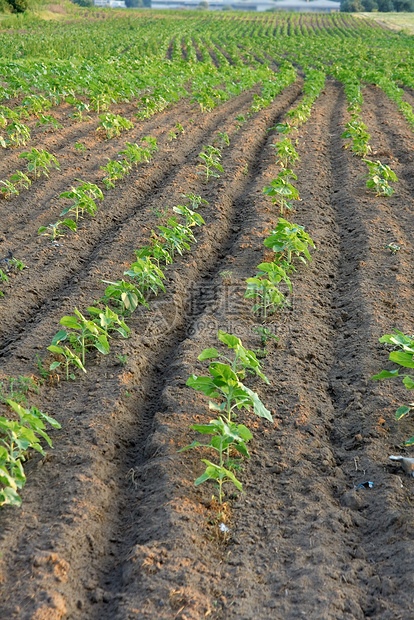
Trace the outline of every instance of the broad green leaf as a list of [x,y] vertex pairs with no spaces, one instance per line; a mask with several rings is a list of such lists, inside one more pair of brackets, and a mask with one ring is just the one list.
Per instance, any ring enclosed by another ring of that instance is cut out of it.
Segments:
[[409,389],[414,389],[414,381],[412,377],[408,375],[404,377],[403,382],[406,388]]
[[207,359],[211,359],[219,357],[219,354],[216,348],[210,348],[202,351],[202,353],[198,356],[198,360],[202,361]]
[[395,414],[396,421],[397,420],[399,420],[406,415],[411,411],[412,407],[402,406],[400,406],[397,410]]
[[65,330],[61,330],[53,338],[51,346],[54,346],[59,344],[59,342],[61,342],[67,339],[68,335],[68,334]]
[[391,361],[395,362],[404,367],[414,368],[413,354],[411,354],[399,351],[395,351],[390,353],[389,358]]
[[371,380],[379,380],[387,378],[398,377],[399,375],[399,369],[392,371],[383,370],[378,374],[371,377]]
[[62,325],[71,329],[81,329],[81,326],[75,317],[69,316],[65,316],[61,318],[60,323]]

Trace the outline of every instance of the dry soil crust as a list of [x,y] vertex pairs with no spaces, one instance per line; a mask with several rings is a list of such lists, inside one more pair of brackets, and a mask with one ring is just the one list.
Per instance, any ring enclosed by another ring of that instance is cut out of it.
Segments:
[[[412,514],[413,481],[386,462],[403,438],[414,434],[409,422],[395,424],[392,413],[406,394],[397,384],[371,382],[368,377],[387,365],[387,353],[377,339],[395,327],[412,333],[413,311],[411,288],[413,245],[411,134],[392,103],[376,88],[365,92],[364,120],[373,136],[372,144],[382,161],[388,157],[401,180],[393,197],[381,200],[364,191],[364,164],[345,150],[340,136],[347,118],[343,91],[330,81],[300,133],[300,163],[295,170],[302,200],[287,218],[305,226],[319,247],[310,267],[299,266],[293,277],[292,307],[273,317],[270,325],[280,339],[277,346],[270,344],[264,367],[272,385],[249,381],[274,414],[275,425],[240,416],[254,431],[250,460],[241,474],[246,494],[231,502],[230,533],[223,540],[209,523],[211,487],[194,488],[192,482],[202,469],[196,453],[177,454],[177,449],[193,440],[188,424],[210,418],[205,399],[184,386],[188,375],[206,370],[196,357],[205,346],[215,346],[218,327],[238,334],[250,348],[259,348],[249,301],[243,299],[243,282],[266,255],[261,239],[278,218],[261,190],[277,173],[269,128],[277,122],[299,94],[299,84],[286,90],[270,108],[256,115],[237,133],[231,125],[231,145],[222,157],[226,174],[206,187],[195,171],[199,149],[248,107],[247,97],[228,102],[202,121],[194,139],[176,150],[173,169],[163,162],[150,169],[147,189],[126,194],[127,184],[114,191],[115,223],[104,211],[102,223],[89,222],[82,234],[65,242],[59,264],[50,251],[36,249],[40,262],[26,275],[37,289],[32,300],[25,281],[15,277],[16,300],[2,302],[2,373],[27,373],[35,353],[43,350],[55,332],[60,315],[90,304],[102,291],[101,276],[118,277],[157,223],[154,211],[179,202],[181,193],[199,192],[211,203],[201,211],[207,222],[192,252],[168,271],[167,294],[153,303],[154,313],[141,312],[130,323],[134,335],[126,342],[114,341],[115,352],[128,354],[128,366],[122,371],[113,355],[90,362],[87,376],[73,384],[62,383],[43,388],[38,403],[62,421],[63,431],[53,433],[55,449],[45,460],[32,459],[21,513],[6,508],[0,515],[2,538],[2,616],[23,619],[108,619],[234,618],[311,619],[410,618],[414,565]],[[21,231],[16,217],[6,243],[32,244],[27,230]],[[394,256],[383,248],[392,240],[402,247]],[[223,270],[232,271],[230,283],[219,275]],[[375,483],[371,490],[358,485],[367,481]],[[64,270],[69,260],[70,278]]]

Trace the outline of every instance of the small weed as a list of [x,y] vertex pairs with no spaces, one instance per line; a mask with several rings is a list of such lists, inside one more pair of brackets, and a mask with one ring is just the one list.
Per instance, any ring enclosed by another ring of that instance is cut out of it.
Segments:
[[116,356],[121,366],[126,366],[128,363],[128,358],[127,354],[117,354]]

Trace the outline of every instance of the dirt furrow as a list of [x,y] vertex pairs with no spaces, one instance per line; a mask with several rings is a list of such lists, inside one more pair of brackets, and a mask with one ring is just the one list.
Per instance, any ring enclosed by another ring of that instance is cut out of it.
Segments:
[[[142,180],[142,187],[125,192],[128,180],[113,191],[109,193],[96,218],[86,224],[87,230],[81,230],[67,239],[62,247],[54,248],[49,245],[34,249],[33,259],[24,263],[31,265],[35,264],[32,277],[31,271],[21,274],[13,281],[13,303],[9,305],[2,301],[6,307],[3,312],[4,322],[0,332],[4,332],[0,357],[9,356],[21,343],[21,338],[25,338],[30,334],[25,330],[30,323],[36,324],[43,321],[46,314],[53,314],[61,305],[61,298],[66,297],[72,289],[78,289],[78,284],[86,278],[87,274],[93,274],[95,265],[113,244],[117,243],[120,230],[127,225],[132,225],[154,195],[159,187],[173,186],[183,174],[183,167],[187,158],[195,160],[204,143],[209,140],[224,121],[227,115],[244,108],[249,99],[248,95],[242,95],[239,101],[235,100],[205,119],[200,125],[194,135],[169,159],[152,165],[147,177]],[[299,91],[297,86],[287,93],[287,102],[293,100]],[[111,209],[105,209],[105,203],[111,201]],[[33,275],[37,281],[33,283]]]
[[[343,95],[328,85],[329,103],[319,107],[303,130],[304,140],[301,144],[302,163],[297,167],[298,185],[304,204],[288,218],[304,225],[319,246],[312,267],[312,278],[302,268],[294,278],[293,308],[280,327],[280,348],[269,376],[276,382],[267,392],[273,395],[277,421],[274,434],[262,437],[250,466],[246,500],[241,499],[234,507],[237,520],[228,549],[229,562],[223,574],[223,618],[322,618],[399,617],[409,600],[399,605],[394,595],[405,581],[404,592],[409,590],[404,562],[410,562],[409,528],[405,525],[400,529],[404,544],[389,540],[388,527],[395,522],[397,511],[403,510],[410,492],[401,488],[398,478],[383,470],[387,463],[387,424],[383,421],[384,410],[393,400],[389,388],[369,384],[369,378],[381,365],[377,342],[384,311],[372,302],[379,297],[377,276],[379,255],[385,265],[389,257],[379,250],[370,260],[371,231],[366,222],[366,204],[375,213],[375,198],[366,198],[360,187],[359,162],[347,162],[339,139],[344,108]],[[367,480],[374,481],[374,489],[357,488]],[[388,450],[396,439],[389,435]]]
[[[13,541],[15,534],[25,541],[28,556],[15,561],[15,568],[22,574],[31,574],[32,586],[21,596],[7,585],[6,607],[12,616],[34,618],[35,614],[49,613],[51,618],[60,618],[68,609],[71,618],[84,618],[95,605],[103,601],[115,606],[122,589],[127,590],[118,583],[117,559],[129,550],[138,536],[147,536],[153,526],[147,518],[135,523],[140,511],[146,512],[145,502],[158,493],[169,495],[162,477],[154,477],[160,488],[146,491],[144,498],[135,483],[139,472],[124,476],[133,470],[133,464],[142,463],[141,473],[153,467],[168,465],[169,458],[159,458],[154,464],[151,460],[157,440],[151,432],[145,439],[143,433],[150,429],[152,414],[157,413],[157,397],[164,373],[166,382],[169,374],[164,365],[169,361],[168,355],[184,336],[191,321],[183,307],[187,294],[188,282],[210,280],[209,273],[232,242],[236,233],[232,228],[233,198],[246,187],[250,177],[243,174],[245,160],[252,171],[256,169],[261,146],[267,137],[266,128],[278,119],[296,95],[284,95],[271,108],[260,113],[239,147],[239,161],[232,174],[232,182],[218,186],[218,194],[213,202],[216,215],[196,249],[196,254],[169,275],[173,286],[171,299],[161,300],[161,307],[146,324],[145,315],[131,321],[134,335],[123,345],[131,355],[130,369],[121,376],[110,359],[97,360],[99,365],[90,369],[86,378],[76,385],[60,384],[59,390],[67,421],[64,432],[55,434],[56,451],[51,459],[42,465],[34,463],[40,486],[50,474],[49,468],[65,462],[71,471],[65,482],[57,477],[50,490],[50,504],[42,507],[34,487],[25,489],[26,524],[36,514],[45,525],[32,542],[23,522],[18,531],[10,533],[5,522],[2,547],[5,551],[3,559],[8,565],[8,584],[12,583]],[[166,324],[174,327],[172,332],[156,329],[160,311]],[[48,411],[52,410],[57,395],[55,387],[48,395]],[[52,506],[59,511],[54,517],[55,527],[50,528]],[[31,593],[36,591],[37,610],[34,615]],[[54,574],[60,570],[64,573],[57,588]],[[101,407],[97,413],[95,401],[98,394]],[[132,514],[135,519],[127,526],[126,521]],[[141,459],[145,441],[145,465]],[[148,396],[144,389],[152,387]],[[105,569],[109,571],[109,576],[101,573]],[[74,402],[83,404],[80,410]],[[76,445],[71,441],[76,436]]]

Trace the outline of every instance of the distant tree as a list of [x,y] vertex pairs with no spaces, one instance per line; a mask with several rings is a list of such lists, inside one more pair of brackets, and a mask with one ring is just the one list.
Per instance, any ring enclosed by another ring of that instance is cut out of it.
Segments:
[[395,11],[395,8],[392,0],[378,0],[378,10],[381,12],[391,12]]
[[361,0],[344,0],[344,1],[341,5],[341,6],[340,10],[344,12],[360,12],[364,11],[364,7]]
[[200,10],[209,10],[209,4],[207,0],[201,0],[197,6],[197,9]]
[[72,0],[72,2],[79,6],[84,7],[89,7],[93,6],[93,0]]
[[25,12],[28,8],[28,4],[29,4],[28,0],[8,0],[8,2],[13,12],[17,13],[21,13]]
[[396,11],[399,12],[413,12],[414,10],[414,5],[413,0],[394,0],[394,6]]
[[374,0],[362,0],[363,10],[366,12],[378,11],[378,5],[376,1]]

